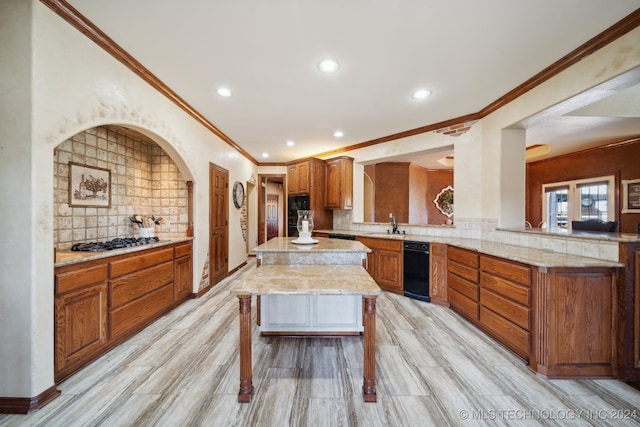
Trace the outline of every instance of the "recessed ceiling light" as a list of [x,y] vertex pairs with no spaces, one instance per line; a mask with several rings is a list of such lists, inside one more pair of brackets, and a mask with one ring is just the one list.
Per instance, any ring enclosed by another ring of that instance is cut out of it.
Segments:
[[217,93],[221,96],[227,98],[232,96],[232,93],[230,89],[225,87],[221,87],[217,89]]
[[335,131],[333,135],[335,136],[333,137],[340,138],[344,136],[344,133],[342,131],[338,130],[336,131]]
[[291,140],[288,140],[286,143],[287,146],[291,147],[295,145],[295,142]]
[[430,90],[424,89],[423,89],[415,91],[412,95],[412,98],[415,99],[422,99],[426,98],[430,96],[432,92]]
[[269,156],[269,154],[265,152],[266,153],[262,153],[262,157],[264,158],[268,158]]
[[322,61],[318,64],[318,68],[321,72],[329,74],[334,73],[339,69],[339,65],[338,62],[332,59],[327,59]]

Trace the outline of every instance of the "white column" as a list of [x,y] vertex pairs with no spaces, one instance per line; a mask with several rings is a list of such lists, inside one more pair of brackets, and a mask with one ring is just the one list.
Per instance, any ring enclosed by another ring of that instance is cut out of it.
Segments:
[[525,130],[521,129],[506,129],[501,132],[502,135],[500,147],[500,154],[498,171],[500,176],[499,201],[499,211],[498,226],[508,228],[524,228],[525,215],[526,171],[526,139]]

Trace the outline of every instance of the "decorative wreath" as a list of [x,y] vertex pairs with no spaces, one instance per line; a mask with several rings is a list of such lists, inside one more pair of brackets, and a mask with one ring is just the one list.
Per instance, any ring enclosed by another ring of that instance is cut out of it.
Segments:
[[454,190],[451,186],[447,186],[440,191],[437,195],[433,201],[436,206],[440,212],[448,217],[453,216],[454,204]]

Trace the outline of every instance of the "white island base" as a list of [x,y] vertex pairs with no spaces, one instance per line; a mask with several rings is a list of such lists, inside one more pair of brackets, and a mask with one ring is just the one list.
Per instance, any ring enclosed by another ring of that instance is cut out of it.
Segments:
[[262,295],[260,299],[261,303],[259,331],[266,335],[356,335],[363,332],[362,317],[362,295]]

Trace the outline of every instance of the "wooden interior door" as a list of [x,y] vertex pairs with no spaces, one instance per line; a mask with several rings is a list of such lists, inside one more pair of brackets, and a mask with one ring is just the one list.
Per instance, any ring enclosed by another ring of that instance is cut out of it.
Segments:
[[210,231],[209,254],[209,278],[211,287],[227,276],[228,269],[228,193],[229,189],[228,182],[228,171],[216,165],[210,163]]
[[278,223],[279,219],[278,210],[278,205],[279,199],[278,195],[271,194],[267,194],[266,208],[267,218],[267,241],[273,238],[278,236]]

